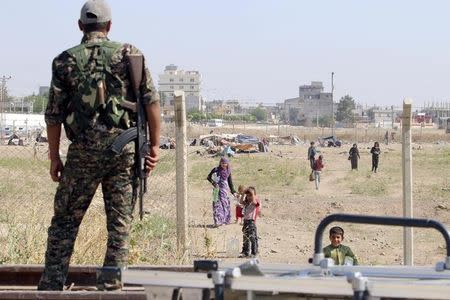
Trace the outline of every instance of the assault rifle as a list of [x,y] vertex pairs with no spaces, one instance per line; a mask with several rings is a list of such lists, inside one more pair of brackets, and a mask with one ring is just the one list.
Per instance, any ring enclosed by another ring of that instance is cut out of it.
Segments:
[[[135,98],[135,103],[126,100],[122,106],[136,112],[136,127],[132,127],[121,133],[111,145],[111,149],[115,154],[120,154],[125,145],[132,141],[135,143],[135,163],[134,170],[135,174],[139,179],[139,214],[141,221],[144,213],[143,206],[143,196],[147,191],[147,174],[145,170],[145,156],[149,153],[148,130],[148,126],[145,107],[142,101],[140,91],[140,85],[142,80],[143,70],[143,56],[139,54],[129,54],[127,56],[129,72],[132,87]],[[137,196],[135,188],[133,186],[133,197],[135,200]]]

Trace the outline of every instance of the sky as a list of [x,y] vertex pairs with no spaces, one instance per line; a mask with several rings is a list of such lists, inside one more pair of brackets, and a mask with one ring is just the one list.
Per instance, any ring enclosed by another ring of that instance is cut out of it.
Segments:
[[[208,100],[236,98],[248,103],[258,102],[273,104],[298,96],[298,87],[313,81],[323,81],[326,93],[331,90],[331,72],[334,72],[334,97],[335,101],[348,94],[361,104],[393,105],[400,106],[405,97],[410,97],[416,106],[434,102],[449,101],[450,59],[450,1],[442,0],[339,0],[229,0],[225,1],[205,0],[177,1],[131,0],[109,0],[112,11],[112,27],[109,37],[114,40],[131,43],[140,48],[146,57],[155,83],[166,65],[174,64],[185,70],[198,70],[202,75],[202,93]],[[1,45],[0,50],[0,76],[13,76],[8,82],[8,91],[13,96],[25,96],[38,91],[39,86],[50,84],[52,59],[62,51],[79,43],[81,36],[77,23],[83,0],[2,0],[0,6]]]

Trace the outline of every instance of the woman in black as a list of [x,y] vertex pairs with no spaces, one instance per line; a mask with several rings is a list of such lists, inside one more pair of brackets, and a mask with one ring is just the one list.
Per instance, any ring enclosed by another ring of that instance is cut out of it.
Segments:
[[376,173],[377,171],[379,159],[379,156],[381,152],[380,150],[379,143],[377,142],[375,142],[373,147],[372,147],[370,152],[372,155],[372,172]]
[[349,151],[349,159],[351,162],[351,167],[352,171],[353,169],[357,170],[358,168],[358,159],[360,158],[359,151],[357,147],[357,144],[353,144],[353,146]]

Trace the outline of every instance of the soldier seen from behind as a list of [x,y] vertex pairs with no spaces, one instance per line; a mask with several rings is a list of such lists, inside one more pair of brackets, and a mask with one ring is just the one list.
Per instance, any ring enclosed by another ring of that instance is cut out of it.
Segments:
[[[83,6],[78,24],[83,36],[80,44],[63,52],[54,59],[52,66],[52,77],[48,105],[45,113],[51,162],[50,173],[52,180],[59,183],[54,199],[54,214],[48,232],[47,249],[45,257],[45,268],[38,286],[38,290],[63,290],[74,245],[80,224],[99,185],[101,184],[105,209],[108,235],[106,252],[103,265],[113,267],[125,267],[128,259],[129,235],[136,201],[137,177],[133,169],[135,148],[132,143],[127,144],[121,153],[115,154],[109,148],[123,130],[136,126],[135,101],[138,93],[144,105],[150,134],[149,138],[150,148],[144,160],[145,170],[147,174],[155,168],[159,159],[160,119],[159,97],[145,63],[141,70],[142,80],[135,93],[132,88],[127,55],[142,55],[138,49],[131,45],[110,41],[107,36],[111,26],[111,13],[109,5],[104,0],[89,0]],[[110,278],[100,273],[97,284],[100,290],[112,290],[121,288],[120,278]],[[64,165],[59,155],[61,128],[62,123],[71,142]]]

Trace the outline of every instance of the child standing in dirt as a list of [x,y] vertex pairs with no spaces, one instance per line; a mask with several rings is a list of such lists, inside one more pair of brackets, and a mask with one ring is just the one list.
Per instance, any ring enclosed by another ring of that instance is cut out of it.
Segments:
[[343,245],[342,242],[344,238],[344,231],[340,226],[335,226],[330,229],[329,233],[329,237],[331,244],[322,249],[326,258],[332,258],[336,265],[358,265],[358,261],[356,257],[350,248],[350,247]]
[[259,211],[260,203],[256,195],[256,189],[250,185],[245,191],[245,199],[240,203],[244,206],[243,211],[243,216],[244,222],[242,230],[243,234],[243,245],[242,252],[240,257],[249,257],[251,252],[252,258],[256,256],[258,252],[258,240],[256,224],[256,218]]

